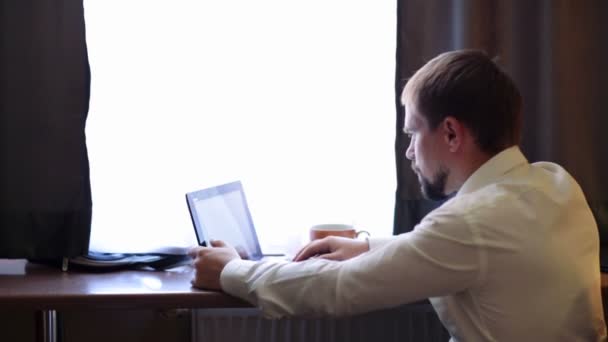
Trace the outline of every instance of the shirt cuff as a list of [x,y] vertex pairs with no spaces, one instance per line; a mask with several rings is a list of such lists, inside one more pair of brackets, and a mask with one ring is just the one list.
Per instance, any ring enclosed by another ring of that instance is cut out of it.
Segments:
[[368,238],[369,250],[372,250],[380,247],[386,244],[391,241],[396,237],[392,236],[390,237],[376,237],[374,238],[370,237]]
[[249,295],[249,288],[246,282],[247,275],[251,268],[256,262],[250,260],[234,259],[225,265],[220,275],[220,285],[223,291],[232,295],[251,302],[251,299]]

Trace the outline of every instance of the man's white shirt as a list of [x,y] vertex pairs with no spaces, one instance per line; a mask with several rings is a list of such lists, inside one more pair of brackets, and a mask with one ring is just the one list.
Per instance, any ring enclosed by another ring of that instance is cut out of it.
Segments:
[[497,154],[471,175],[455,196],[425,217],[411,232],[388,238],[369,238],[370,250],[362,255],[342,262],[314,259],[296,263],[234,260],[226,265],[220,279],[223,290],[259,306],[267,317],[293,316],[350,315],[399,305],[428,298],[454,341],[595,341],[605,339],[606,329],[602,308],[599,262],[599,238],[596,224],[579,185],[565,170],[556,164],[544,162],[530,164],[516,146]]

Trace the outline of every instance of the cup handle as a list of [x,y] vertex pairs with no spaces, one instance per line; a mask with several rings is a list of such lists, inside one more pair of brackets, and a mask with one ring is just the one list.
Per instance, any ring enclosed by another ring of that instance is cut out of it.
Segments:
[[372,236],[371,235],[368,231],[362,230],[358,231],[356,233],[356,238],[358,238],[360,234],[366,234],[368,238]]

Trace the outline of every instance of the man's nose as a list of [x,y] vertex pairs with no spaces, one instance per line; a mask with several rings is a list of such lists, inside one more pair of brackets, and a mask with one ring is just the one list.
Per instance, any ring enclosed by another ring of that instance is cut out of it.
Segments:
[[413,161],[415,157],[414,152],[412,141],[410,139],[410,143],[407,148],[406,151],[405,156],[406,154],[406,158]]

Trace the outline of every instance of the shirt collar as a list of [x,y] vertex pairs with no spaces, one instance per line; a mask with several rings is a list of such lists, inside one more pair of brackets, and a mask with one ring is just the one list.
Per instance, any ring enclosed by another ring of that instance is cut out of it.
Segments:
[[528,162],[526,158],[521,151],[518,146],[513,146],[502,151],[487,161],[475,171],[468,178],[457,192],[457,196],[473,192],[485,186],[493,183],[512,169]]

